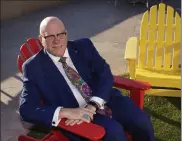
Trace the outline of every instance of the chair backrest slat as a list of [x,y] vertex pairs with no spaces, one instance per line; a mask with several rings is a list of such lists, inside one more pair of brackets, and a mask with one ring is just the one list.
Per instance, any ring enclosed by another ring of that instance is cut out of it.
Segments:
[[173,20],[174,22],[173,18],[174,20],[173,14],[174,16],[174,10],[173,8],[168,6],[167,9],[166,26],[167,24],[165,31],[166,29],[165,36],[165,44],[166,42],[164,49],[164,62],[163,66],[165,70],[170,70],[172,66],[171,57],[172,53],[173,35]]
[[165,21],[165,6],[164,4],[160,4],[159,7],[160,10],[158,10],[158,42],[156,47],[157,49],[156,55],[156,59],[154,60],[156,60],[155,65],[156,69],[159,70],[161,69],[161,67],[163,60],[163,47],[164,41],[163,43],[164,37]]
[[174,71],[179,72],[180,70],[180,52],[181,30],[181,22],[179,14],[175,12],[173,8],[162,3],[158,5],[160,6],[159,7],[156,5],[151,7],[150,10],[145,12],[142,18],[140,30],[140,35],[138,53],[137,67],[143,69],[148,69],[154,71]]
[[27,42],[30,47],[30,48],[34,54],[38,53],[41,49],[42,47],[38,45],[40,43],[36,40],[38,39],[36,39],[31,38],[27,40]]
[[43,47],[42,48],[41,42],[37,39],[32,38],[28,39],[26,43],[23,44],[20,48],[20,55],[18,55],[17,62],[20,72],[22,72],[22,66],[24,62],[32,56],[39,52]]
[[175,42],[174,47],[174,53],[173,53],[174,55],[172,63],[173,61],[173,70],[178,71],[178,68],[181,68],[180,59],[180,54],[181,56],[180,52],[182,51],[180,51],[181,43],[180,45],[181,41],[181,21],[180,23],[181,19],[181,18],[177,12],[174,14],[176,15],[174,21],[175,21],[174,34],[174,44]]
[[26,43],[25,43],[21,46],[20,51],[20,52],[25,60],[26,60],[32,56],[33,55],[33,51],[32,53],[29,47],[29,45],[28,47]]
[[149,41],[147,46],[145,47],[147,47],[147,51],[148,53],[146,61],[147,61],[146,64],[147,62],[147,67],[148,69],[152,69],[153,67],[154,59],[153,61],[154,55],[154,53],[155,49],[154,51],[156,36],[156,32],[155,32],[157,28],[157,23],[156,25],[157,17],[157,7],[155,6],[151,8],[150,11],[150,15],[148,27],[148,41]]
[[145,60],[145,53],[147,52],[146,47],[146,46],[148,42],[147,43],[147,38],[145,38],[149,35],[147,35],[148,31],[147,33],[148,25],[148,12],[145,12],[142,18],[142,23],[140,27],[140,40],[139,45],[140,43],[139,49],[138,60],[139,58],[138,62],[138,66],[139,68],[143,68],[147,65],[144,63],[147,63],[143,60]]

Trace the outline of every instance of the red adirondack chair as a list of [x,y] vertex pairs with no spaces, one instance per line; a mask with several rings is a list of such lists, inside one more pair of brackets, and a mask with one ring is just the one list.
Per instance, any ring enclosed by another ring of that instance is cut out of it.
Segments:
[[[121,88],[125,89],[130,91],[130,95],[131,99],[135,102],[136,105],[143,109],[144,97],[144,92],[150,88],[150,84],[146,83],[119,77],[120,76],[114,76],[114,87]],[[79,125],[70,126],[66,126],[65,123],[65,119],[62,119],[59,124],[58,127],[66,130],[92,141],[101,141],[103,137],[105,134],[105,129],[102,127],[98,125],[91,123],[83,123]],[[22,72],[22,66],[25,61],[33,55],[37,53],[43,48],[39,40],[37,39],[31,38],[27,40],[27,42],[22,45],[20,49],[20,55],[18,55],[17,62],[20,72]],[[59,130],[53,129],[49,133],[40,140],[35,139],[29,136],[24,135],[20,135],[18,139],[20,141],[70,141],[69,138],[62,134]],[[127,138],[128,136],[128,141],[132,141],[132,136],[130,135],[126,132]]]

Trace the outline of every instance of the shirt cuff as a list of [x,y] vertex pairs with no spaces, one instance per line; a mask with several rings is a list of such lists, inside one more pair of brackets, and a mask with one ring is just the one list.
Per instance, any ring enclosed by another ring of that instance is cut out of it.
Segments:
[[104,109],[104,104],[105,106],[106,101],[101,98],[94,96],[92,97],[91,97],[90,101],[94,102],[99,105],[100,109]]
[[61,120],[60,118],[59,120],[59,113],[61,109],[62,108],[64,107],[57,107],[57,108],[54,113],[54,115],[52,121],[52,126],[53,126],[57,127],[59,123]]

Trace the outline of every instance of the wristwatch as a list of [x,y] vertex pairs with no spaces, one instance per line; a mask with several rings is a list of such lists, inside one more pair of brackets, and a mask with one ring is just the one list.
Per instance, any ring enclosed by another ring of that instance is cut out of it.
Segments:
[[91,101],[87,104],[94,106],[96,109],[96,111],[100,108],[98,104],[95,102]]

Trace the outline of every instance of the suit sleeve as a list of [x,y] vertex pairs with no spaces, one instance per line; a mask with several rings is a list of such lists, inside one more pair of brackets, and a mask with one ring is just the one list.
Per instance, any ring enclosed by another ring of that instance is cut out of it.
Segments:
[[98,78],[96,88],[94,92],[93,91],[93,96],[99,97],[100,98],[107,102],[110,98],[110,92],[112,88],[113,84],[113,77],[111,72],[110,67],[102,57],[101,57],[96,49],[90,39],[87,40],[90,47],[89,50],[91,57],[92,71],[96,74]]
[[[34,80],[31,76],[33,69],[34,68],[31,68],[27,69],[27,65],[23,65],[23,88],[22,92],[20,96],[20,101],[19,110],[22,120],[35,124],[40,124],[51,128],[53,116],[55,111],[57,107],[47,106],[40,103],[41,101],[40,95],[36,84]],[[30,70],[31,72],[31,73],[29,72]]]

